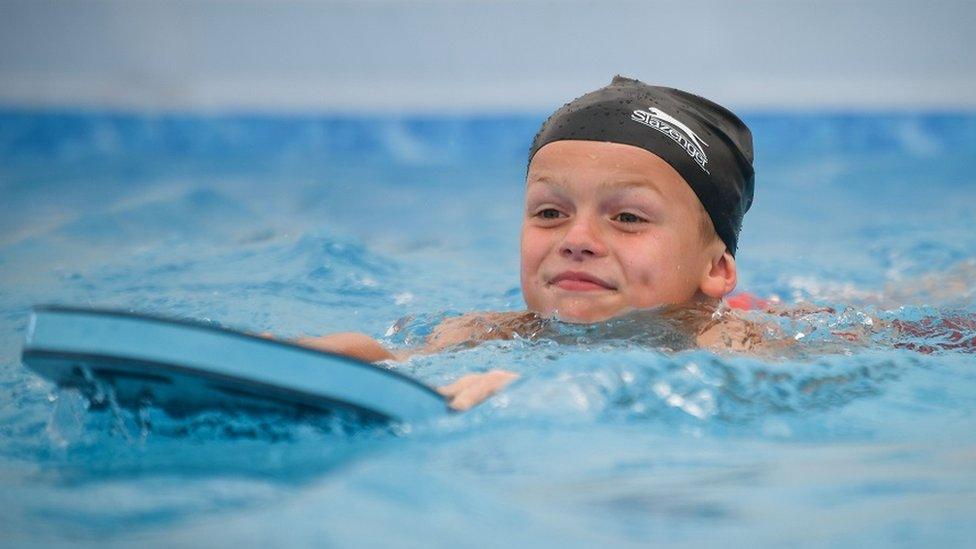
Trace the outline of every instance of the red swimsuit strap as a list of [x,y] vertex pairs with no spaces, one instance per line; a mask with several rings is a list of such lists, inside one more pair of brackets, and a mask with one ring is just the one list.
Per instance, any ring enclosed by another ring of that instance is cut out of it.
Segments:
[[769,308],[769,302],[753,294],[747,292],[743,292],[726,298],[725,300],[730,308],[742,310],[757,310]]

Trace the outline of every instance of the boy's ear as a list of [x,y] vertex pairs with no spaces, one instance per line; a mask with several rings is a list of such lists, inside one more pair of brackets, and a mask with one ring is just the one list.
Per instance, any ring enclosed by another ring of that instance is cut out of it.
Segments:
[[735,288],[737,281],[737,271],[735,259],[726,247],[722,253],[713,255],[703,274],[700,289],[705,295],[715,298],[721,298],[728,294]]

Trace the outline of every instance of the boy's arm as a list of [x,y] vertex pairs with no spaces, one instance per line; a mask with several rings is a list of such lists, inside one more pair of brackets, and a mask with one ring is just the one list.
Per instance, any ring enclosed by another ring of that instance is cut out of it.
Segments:
[[375,339],[365,334],[352,332],[345,332],[316,337],[306,337],[295,340],[296,344],[315,349],[335,353],[370,362],[376,362],[386,360],[396,360],[400,358],[384,347]]
[[[296,343],[311,348],[336,353],[370,362],[386,360],[402,360],[415,353],[422,352],[436,352],[438,345],[448,340],[440,340],[436,343],[419,349],[412,349],[396,353],[386,349],[375,339],[365,334],[351,332],[332,334],[320,337],[297,339]],[[456,410],[467,410],[496,393],[518,377],[516,374],[501,370],[494,370],[484,373],[464,375],[453,383],[437,389],[446,399],[449,406]]]
[[[365,334],[352,332],[332,334],[318,337],[299,338],[296,343],[311,348],[335,353],[370,362],[389,360],[404,360],[416,354],[431,354],[459,345],[475,345],[479,342],[492,339],[506,339],[512,337],[521,321],[534,318],[530,315],[506,313],[475,313],[445,320],[434,329],[423,347],[392,351],[387,349],[375,339]],[[447,398],[448,405],[457,410],[467,410],[493,395],[517,378],[517,374],[502,370],[493,370],[488,372],[464,375],[453,383],[439,388],[439,392]]]
[[368,362],[376,362],[386,360],[404,360],[416,354],[428,354],[437,353],[450,347],[466,344],[472,345],[481,340],[490,339],[483,334],[484,330],[477,330],[474,323],[479,317],[475,315],[467,315],[460,317],[447,319],[435,328],[422,347],[398,350],[388,350],[377,340],[366,334],[354,332],[344,332],[315,337],[296,338],[295,343],[310,348],[340,354]]
[[[532,328],[532,322],[538,322],[538,317],[532,313],[521,312],[517,313],[471,313],[445,320],[435,327],[423,346],[415,348],[398,350],[388,350],[377,340],[365,334],[353,332],[338,333],[315,337],[306,337],[295,340],[297,344],[316,349],[340,354],[371,362],[386,360],[403,360],[417,354],[431,354],[440,352],[448,348],[462,346],[470,347],[484,341],[498,339],[510,339],[519,333]],[[273,337],[270,333],[264,333],[264,337]]]

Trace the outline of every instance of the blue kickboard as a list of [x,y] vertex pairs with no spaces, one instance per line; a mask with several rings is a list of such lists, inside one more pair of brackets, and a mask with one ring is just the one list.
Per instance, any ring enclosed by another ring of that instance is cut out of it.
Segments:
[[284,410],[310,410],[316,412],[349,412],[368,420],[416,422],[447,415],[448,409],[444,398],[428,385],[402,374],[363,361],[200,323],[118,311],[46,306],[33,309],[22,354],[23,365],[61,386],[76,387],[90,395],[97,390],[96,381],[110,385],[118,405],[132,407],[148,402],[172,413],[181,414],[208,409]]

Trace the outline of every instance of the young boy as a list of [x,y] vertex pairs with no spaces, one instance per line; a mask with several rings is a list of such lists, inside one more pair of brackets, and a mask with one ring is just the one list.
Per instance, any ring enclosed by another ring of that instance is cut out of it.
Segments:
[[[735,288],[737,276],[735,250],[743,216],[752,203],[754,179],[751,131],[734,114],[709,100],[675,89],[654,86],[617,76],[610,85],[573,100],[549,116],[531,145],[527,174],[525,212],[521,236],[521,285],[528,311],[508,313],[475,313],[447,320],[435,329],[423,348],[392,353],[366,334],[346,333],[298,340],[301,344],[370,361],[399,360],[416,353],[432,353],[460,344],[518,336],[531,337],[545,318],[567,322],[592,324],[633,311],[666,306],[661,314],[681,315],[682,311],[696,311],[684,325],[698,345],[711,348],[748,348],[755,337],[744,323],[724,322],[713,314],[721,299]],[[495,371],[464,376],[441,390],[453,408],[467,409],[495,393],[517,376],[509,372]]]

